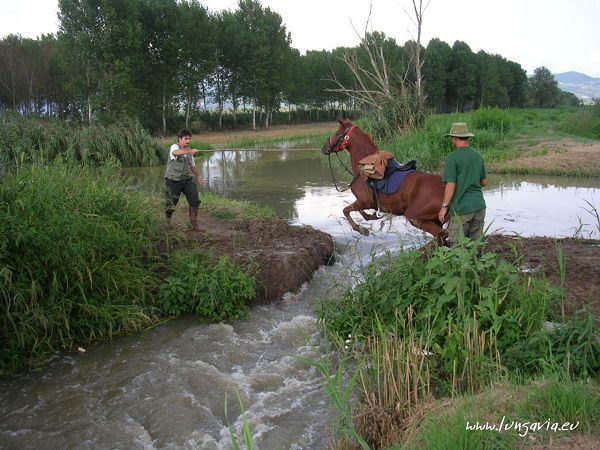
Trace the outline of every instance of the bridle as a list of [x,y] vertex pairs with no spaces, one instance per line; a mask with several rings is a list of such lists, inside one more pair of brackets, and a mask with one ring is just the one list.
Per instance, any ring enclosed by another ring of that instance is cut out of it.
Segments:
[[333,145],[331,143],[333,136],[329,138],[327,144],[328,144],[326,149],[323,149],[323,153],[329,155],[332,153],[336,153],[347,149],[349,145],[349,140],[351,133],[358,127],[355,125],[351,125],[345,129],[343,133],[338,136],[337,139]]
[[[331,143],[333,136],[328,139],[327,144],[321,151],[328,156],[330,170],[335,187],[338,192],[343,192],[351,188],[352,184],[355,182],[359,175],[359,174],[354,175],[351,170],[347,167],[339,157],[338,153],[349,148],[349,139],[351,134],[357,126],[355,125],[351,125],[345,129],[343,133],[339,134],[333,146]],[[346,188],[340,190],[337,184],[331,163],[331,153],[335,153],[339,162],[350,175],[353,175],[353,179]]]

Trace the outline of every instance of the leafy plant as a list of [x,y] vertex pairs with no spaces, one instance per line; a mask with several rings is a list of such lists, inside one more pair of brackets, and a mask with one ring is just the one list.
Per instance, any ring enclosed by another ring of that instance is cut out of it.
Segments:
[[255,278],[247,274],[227,257],[222,257],[216,261],[208,256],[197,251],[176,251],[169,262],[171,275],[167,277],[160,287],[159,294],[162,309],[165,313],[175,315],[194,313],[213,321],[237,319],[244,317],[249,310],[249,302],[255,298]]
[[413,336],[426,339],[439,362],[438,373],[439,381],[452,380],[451,389],[474,388],[490,374],[500,369],[498,358],[509,348],[541,328],[547,313],[547,303],[558,294],[544,282],[521,274],[515,266],[498,260],[495,254],[484,251],[480,256],[481,242],[464,242],[462,246],[451,249],[444,247],[438,248],[425,258],[418,252],[405,252],[394,258],[371,262],[362,273],[362,282],[353,289],[348,289],[337,298],[320,301],[317,306],[317,315],[328,332],[339,338],[350,333],[360,339],[364,339],[380,326],[391,333],[397,333],[400,338],[405,337],[405,329],[398,327],[397,317],[406,317],[409,311],[414,311]]
[[474,129],[480,130],[488,130],[496,132],[502,135],[507,134],[514,126],[514,119],[510,112],[495,107],[493,108],[483,108],[473,111],[471,122]]

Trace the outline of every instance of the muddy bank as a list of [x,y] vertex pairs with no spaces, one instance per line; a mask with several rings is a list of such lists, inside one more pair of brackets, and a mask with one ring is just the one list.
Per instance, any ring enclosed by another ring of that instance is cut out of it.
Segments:
[[488,249],[499,254],[509,262],[513,262],[529,270],[542,272],[554,286],[561,286],[561,272],[559,258],[558,245],[563,250],[565,262],[565,281],[566,295],[565,312],[571,315],[589,305],[598,324],[600,324],[600,241],[569,238],[560,239],[541,237],[532,237],[528,238],[493,234],[488,236],[486,245]]
[[280,300],[285,293],[297,291],[321,265],[333,263],[334,244],[331,236],[310,226],[291,226],[284,219],[274,218],[261,218],[226,220],[216,218],[201,209],[198,222],[201,230],[197,232],[187,231],[188,225],[184,218],[175,221],[172,226],[183,241],[195,241],[203,248],[217,256],[228,256],[256,277],[256,303],[265,303]]

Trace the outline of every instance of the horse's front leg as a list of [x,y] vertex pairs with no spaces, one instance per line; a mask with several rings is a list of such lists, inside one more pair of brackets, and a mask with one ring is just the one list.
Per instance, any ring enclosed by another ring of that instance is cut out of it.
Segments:
[[369,221],[374,220],[381,220],[381,217],[377,216],[377,214],[375,213],[367,213],[363,210],[360,210],[359,212],[365,220]]
[[365,227],[359,225],[354,221],[350,215],[351,211],[357,211],[361,213],[364,218],[364,212],[365,206],[361,202],[357,201],[343,209],[343,213],[346,218],[351,226],[353,230],[357,231],[361,234],[365,236],[369,236],[369,230]]

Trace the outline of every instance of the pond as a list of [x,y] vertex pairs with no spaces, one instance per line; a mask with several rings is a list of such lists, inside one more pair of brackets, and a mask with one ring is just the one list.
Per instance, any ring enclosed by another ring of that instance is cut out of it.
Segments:
[[[209,181],[208,185],[201,188],[230,198],[241,199],[272,207],[278,215],[296,223],[309,224],[341,239],[351,233],[341,211],[355,197],[348,191],[339,194],[333,185],[331,173],[327,158],[317,151],[296,150],[280,151],[218,151],[202,163],[202,173]],[[486,220],[491,232],[495,231],[526,236],[542,236],[573,237],[578,231],[581,236],[598,238],[597,219],[588,212],[590,206],[587,201],[600,210],[600,180],[588,178],[536,176],[522,176],[489,174],[490,184],[484,192],[488,207]],[[164,167],[146,169],[132,169],[127,172],[133,185],[146,190],[162,194]],[[385,226],[375,222],[365,224],[375,233],[398,232],[402,238],[412,243],[419,232],[407,224],[403,217],[384,219]],[[351,179],[343,170],[335,157],[331,158],[338,187],[345,188]]]
[[[141,333],[93,346],[83,351],[56,357],[44,371],[0,381],[0,448],[173,448],[232,449],[229,426],[239,431],[243,422],[237,397],[239,393],[257,448],[318,449],[327,447],[332,412],[319,373],[292,357],[297,354],[317,359],[322,352],[318,325],[311,306],[340,283],[347,284],[353,267],[366,263],[373,254],[422,245],[430,238],[406,223],[403,217],[389,217],[367,224],[373,233],[367,238],[352,232],[342,215],[342,208],[353,200],[352,193],[337,193],[326,157],[315,151],[285,150],[281,151],[220,151],[198,164],[209,184],[200,189],[269,206],[293,223],[311,225],[333,235],[338,254],[336,265],[321,268],[299,293],[287,294],[281,302],[254,308],[247,320],[226,324],[205,324],[192,317],[179,318]],[[485,191],[489,229],[524,235],[567,236],[579,235],[598,237],[598,227],[586,201],[599,207],[600,191],[597,180],[544,177],[518,177],[490,174],[491,185]],[[126,170],[129,183],[137,189],[162,194],[164,167]],[[334,158],[334,173],[340,187],[350,182]]]

